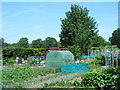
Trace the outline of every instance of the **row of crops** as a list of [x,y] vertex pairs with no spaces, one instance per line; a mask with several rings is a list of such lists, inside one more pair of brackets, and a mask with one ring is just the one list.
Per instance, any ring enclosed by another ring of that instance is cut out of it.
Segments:
[[[120,84],[120,68],[103,69],[100,67],[104,64],[103,63],[104,58],[102,57],[96,57],[95,59],[91,58],[84,60],[84,62],[79,62],[82,64],[82,66],[80,66],[80,68],[85,69],[85,67],[81,67],[84,65],[87,64],[89,64],[89,69],[90,71],[84,74],[78,73],[61,73],[62,69],[62,67],[60,72],[60,68],[44,68],[38,65],[27,65],[9,66],[4,70],[2,70],[2,79],[3,87],[6,88],[40,88],[45,87],[43,88],[56,87],[88,87],[105,88],[118,89]],[[69,68],[65,69],[69,71],[70,70],[68,69],[73,70],[73,69],[74,68],[70,69],[70,66]],[[75,66],[77,66],[76,63]]]
[[119,68],[115,68],[107,69],[99,71],[100,70],[95,71],[91,71],[82,75],[82,78],[78,77],[75,81],[74,79],[74,82],[70,82],[70,80],[64,80],[61,82],[52,83],[50,84],[46,83],[44,84],[44,88],[49,87],[56,87],[58,88],[63,87],[61,88],[65,87],[69,88],[70,87],[78,87],[91,88],[89,87],[98,88],[106,88],[107,90],[109,89],[120,90],[120,66]]
[[11,85],[17,82],[27,81],[28,80],[38,76],[44,76],[48,74],[58,73],[59,71],[59,69],[55,68],[56,69],[51,68],[53,69],[33,69],[29,67],[19,67],[15,68],[6,70],[2,70],[2,79],[3,87],[9,87],[10,83]]
[[[76,74],[72,76],[74,77],[68,77],[73,74],[64,74],[59,72],[61,71],[57,68],[45,69],[32,68],[25,66],[27,67],[18,67],[2,71],[2,79],[3,87],[6,88],[25,88],[35,84],[38,83],[38,88],[45,87],[43,88],[56,87],[61,88],[68,87],[66,88],[73,87],[84,87],[105,88],[116,89],[120,89],[119,84],[120,86],[120,67],[118,68],[105,69],[105,70],[99,68],[95,69],[92,68],[91,71],[88,72],[84,74]],[[42,86],[40,86],[39,82],[44,82]],[[56,79],[57,81],[56,82],[52,82],[53,79],[54,80]],[[52,81],[49,83],[48,83],[44,81],[49,81],[47,80]],[[59,80],[59,79],[63,79],[61,80]],[[64,76],[66,77],[61,77]]]

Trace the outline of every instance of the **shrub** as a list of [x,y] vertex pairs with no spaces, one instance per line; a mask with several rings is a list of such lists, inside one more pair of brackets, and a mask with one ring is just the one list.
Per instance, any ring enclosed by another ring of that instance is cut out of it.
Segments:
[[86,73],[85,75],[84,73],[83,80],[81,82],[81,86],[88,87],[93,87],[106,88],[111,89],[109,88],[114,89],[118,89],[119,88],[120,90],[119,84],[120,86],[120,80],[119,82],[120,78],[120,68],[113,68],[111,69],[104,70],[101,72],[95,71]]
[[7,58],[3,60],[3,64],[15,64],[17,62],[12,58]]
[[9,70],[3,70],[2,73],[2,82],[5,86],[10,84],[13,83],[21,81],[27,80],[31,78],[35,77],[39,75],[43,76],[44,75],[53,73],[57,73],[60,71],[56,68],[46,69],[31,69],[31,68],[27,66],[25,67],[19,67]]
[[29,64],[33,64],[34,65],[39,64],[40,60],[39,59],[35,59],[33,60],[29,59],[27,60]]
[[31,56],[35,56],[38,55],[36,56],[41,55],[41,53],[42,53],[46,50],[43,48],[36,49],[32,48],[28,48],[14,47],[5,47],[7,48],[3,48],[3,59],[10,58],[14,58],[15,59],[17,57],[27,59],[27,57]]

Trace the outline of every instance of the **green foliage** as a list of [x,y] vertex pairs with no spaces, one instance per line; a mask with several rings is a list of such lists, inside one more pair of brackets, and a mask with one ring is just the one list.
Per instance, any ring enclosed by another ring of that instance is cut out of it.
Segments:
[[[79,58],[77,57],[83,54],[83,53],[85,54],[87,53],[87,49],[89,49],[93,46],[98,46],[99,44],[99,43],[103,43],[103,38],[97,35],[98,31],[97,29],[97,25],[96,21],[92,17],[88,15],[89,11],[90,10],[86,10],[88,9],[78,5],[71,5],[71,11],[66,12],[65,15],[66,13],[66,18],[62,19],[61,20],[62,23],[61,28],[62,30],[60,36],[59,34],[60,38],[61,44],[65,47],[73,48],[73,51],[70,51],[75,53],[75,58]],[[97,42],[98,39],[100,39],[100,41],[98,44]],[[97,45],[95,45],[96,43],[97,43]]]
[[111,89],[109,88],[113,89],[117,89],[120,88],[119,86],[120,84],[120,80],[119,82],[120,76],[120,68],[111,68],[113,69],[109,69],[105,70],[102,72],[95,71],[86,73],[87,74],[84,74],[82,78],[83,78],[81,82],[80,81],[81,85],[81,86],[86,87],[97,87]]
[[8,85],[8,84],[20,81],[29,79],[35,77],[39,75],[43,76],[47,74],[54,73],[56,73],[60,71],[57,69],[32,69],[28,67],[18,67],[16,68],[15,68],[11,70],[3,70],[2,73],[2,82],[4,85]]
[[95,60],[95,65],[101,65],[101,66],[105,63],[101,60]]
[[47,37],[44,42],[45,42],[45,46],[46,48],[51,47],[56,47],[57,45],[57,40],[55,38],[51,37]]
[[31,47],[34,48],[39,48],[43,47],[42,44],[42,40],[40,39],[36,39],[38,40],[33,40],[31,44]]
[[15,59],[11,58],[7,58],[3,60],[3,64],[15,64],[16,63]]
[[19,83],[17,84],[16,85],[15,83],[14,88],[17,88],[22,89],[23,88],[23,84]]
[[57,46],[59,47],[63,47],[62,46],[60,42],[57,42]]
[[105,49],[105,47],[103,46],[99,47],[91,47],[90,49],[94,50]]
[[45,52],[45,48],[32,48],[30,49],[34,50],[34,54],[35,56],[39,56],[43,53]]
[[74,81],[73,84],[75,86],[80,86],[81,80],[78,79]]
[[79,46],[73,45],[74,46],[70,46],[69,45],[68,50],[71,51],[74,55],[75,60],[80,59],[80,57],[82,53],[81,54]]
[[102,47],[106,45],[106,42],[104,38],[100,36],[96,35],[95,38],[94,42],[93,40],[93,45],[91,46],[98,47]]
[[109,42],[110,41],[112,45],[117,45],[119,49],[120,47],[120,28],[118,28],[118,29],[113,31],[112,35],[113,36],[109,38]]
[[104,56],[97,56],[95,57],[96,61],[95,59],[95,64],[100,65],[104,65],[105,56],[104,58]]
[[29,47],[28,38],[26,37],[22,37],[24,38],[20,38],[19,42],[17,43],[18,47],[28,48]]
[[70,82],[66,81],[61,81],[63,82],[59,82],[48,84],[49,83],[44,83],[44,88],[47,87],[58,86],[67,87],[71,87],[72,85]]
[[105,69],[103,72],[106,74],[112,73],[110,74],[115,75],[116,75],[120,76],[120,67],[118,68]]
[[10,58],[14,58],[15,59],[17,57],[26,59],[30,56],[39,56],[46,50],[44,48],[40,48],[36,49],[32,48],[27,48],[13,47],[5,47],[7,48],[3,48],[3,59]]
[[101,89],[99,88],[105,89],[109,90],[108,89],[112,90],[110,89],[119,90],[120,88],[120,80],[119,82],[120,78],[120,68],[110,68],[112,69],[108,69],[101,71],[94,71],[83,74],[82,79],[81,81],[81,79],[77,79],[72,83],[71,83],[67,81],[58,82],[50,84],[47,84],[47,83],[43,86],[45,87],[58,86],[73,87],[71,86],[78,87],[95,87]]
[[7,43],[6,43],[4,39],[5,38],[0,38],[0,47],[6,47],[11,45]]
[[40,60],[39,59],[35,59],[33,60],[29,59],[26,61],[30,64],[34,65],[39,64]]
[[94,60],[92,61],[88,64],[95,65],[100,65],[100,66],[104,65],[104,62],[101,60]]
[[89,67],[90,71],[102,72],[102,68],[101,70],[100,65],[90,65]]

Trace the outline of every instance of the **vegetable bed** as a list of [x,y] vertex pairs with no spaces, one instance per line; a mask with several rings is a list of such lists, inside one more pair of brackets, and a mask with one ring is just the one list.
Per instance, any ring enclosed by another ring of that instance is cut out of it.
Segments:
[[16,68],[15,68],[11,70],[2,70],[2,79],[3,87],[4,87],[9,84],[11,83],[15,83],[16,82],[25,80],[35,77],[39,75],[43,76],[47,74],[50,74],[59,72],[60,71],[52,68],[53,69],[32,69],[28,67],[18,67]]
[[118,68],[114,68],[103,70],[102,72],[94,71],[89,72],[82,75],[82,80],[79,78],[77,79],[73,82],[65,81],[65,80],[61,82],[52,83],[50,84],[46,83],[44,86],[45,88],[48,87],[58,87],[56,88],[65,87],[69,87],[67,88],[72,87],[78,87],[89,88],[93,87],[91,88],[100,88],[109,89],[120,90],[120,67]]

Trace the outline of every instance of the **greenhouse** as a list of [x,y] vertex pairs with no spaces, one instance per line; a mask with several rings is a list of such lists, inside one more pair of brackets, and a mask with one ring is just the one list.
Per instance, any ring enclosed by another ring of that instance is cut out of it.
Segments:
[[60,67],[62,65],[71,64],[75,63],[74,57],[72,53],[69,51],[51,51],[51,52],[47,54],[46,58],[46,62],[45,67],[49,68],[50,67]]

